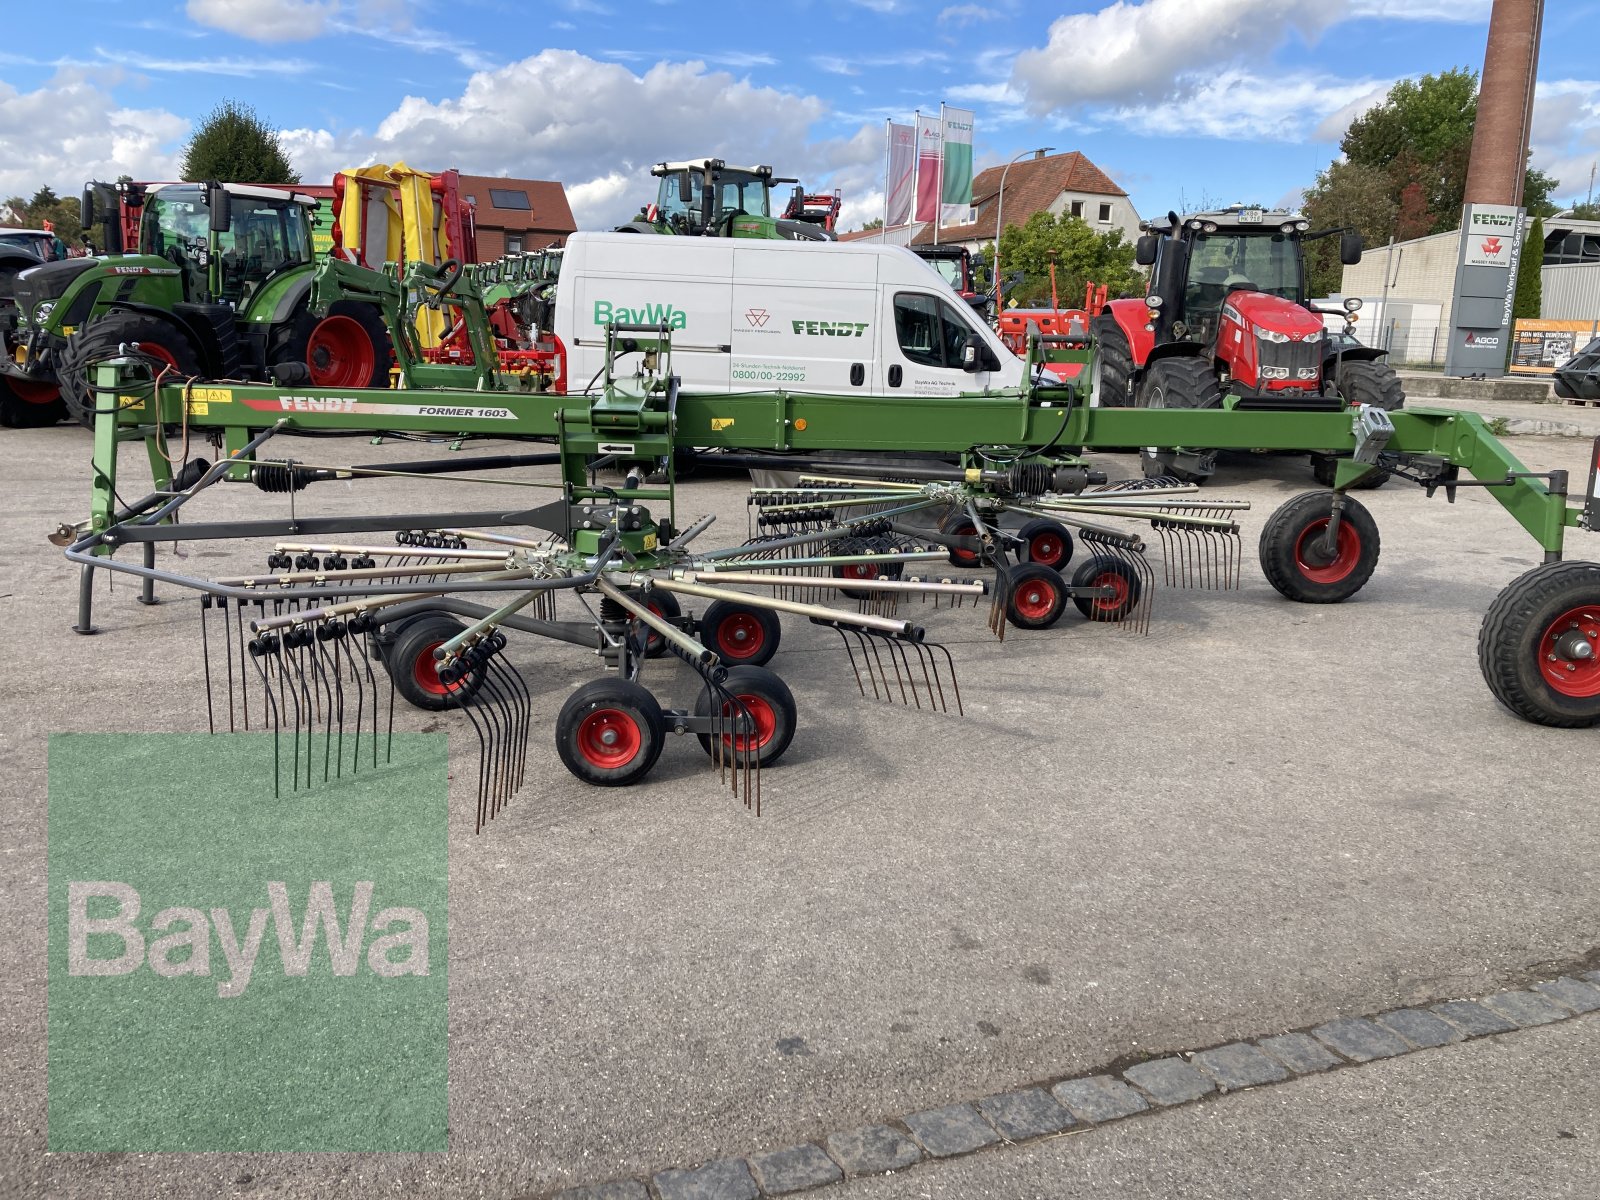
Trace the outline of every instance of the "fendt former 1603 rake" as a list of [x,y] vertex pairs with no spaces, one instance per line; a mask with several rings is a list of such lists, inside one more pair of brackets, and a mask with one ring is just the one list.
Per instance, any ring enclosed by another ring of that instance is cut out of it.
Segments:
[[[1319,450],[1340,454],[1332,489],[1295,496],[1268,519],[1259,539],[1266,578],[1287,598],[1334,603],[1353,595],[1372,576],[1379,530],[1347,487],[1385,469],[1432,492],[1484,485],[1543,546],[1547,563],[1512,583],[1494,603],[1483,627],[1479,657],[1493,693],[1521,717],[1556,726],[1600,723],[1600,565],[1561,562],[1564,529],[1598,520],[1594,479],[1583,507],[1568,507],[1564,473],[1527,472],[1471,413],[1110,410],[1092,404],[1098,375],[1093,346],[1084,336],[1033,341],[1023,388],[941,397],[820,395],[792,391],[698,394],[679,391],[669,327],[611,326],[602,376],[585,395],[556,391],[549,376],[503,380],[488,366],[426,368],[435,387],[370,391],[168,380],[133,348],[96,368],[95,481],[90,518],[56,539],[83,571],[78,628],[89,630],[92,573],[100,568],[142,577],[146,600],[159,581],[199,590],[215,722],[262,721],[293,734],[277,766],[297,786],[375,755],[381,730],[392,720],[392,694],[426,708],[462,707],[482,745],[477,819],[493,816],[521,781],[532,699],[504,655],[508,632],[525,632],[598,651],[609,672],[566,700],[554,722],[558,756],[574,775],[601,784],[632,783],[651,768],[668,731],[694,734],[752,807],[759,803],[759,771],[785,751],[798,721],[792,694],[768,666],[782,636],[781,616],[804,618],[839,632],[862,695],[957,714],[964,707],[950,655],[898,613],[914,597],[958,603],[988,595],[991,628],[1052,626],[1070,602],[1089,618],[1138,628],[1147,617],[1155,576],[1137,529],[1151,528],[1165,551],[1163,581],[1180,586],[1233,586],[1239,578],[1237,508],[1191,487],[1157,479],[1114,484],[1063,446],[1200,445],[1242,449]],[[551,503],[496,511],[302,515],[294,497],[324,480],[422,476],[443,481],[546,462],[560,466],[560,480],[494,479],[551,492]],[[796,473],[794,484],[753,493],[746,544],[704,552],[694,549],[712,518],[679,525],[675,467],[688,447],[720,451],[729,461]],[[263,456],[279,434],[389,434],[544,439],[553,452],[368,466],[291,462]],[[206,539],[274,539],[264,571],[212,580],[157,568],[155,544]],[[392,328],[410,324],[408,305],[449,303],[475,331],[486,321],[471,274],[414,267],[402,286],[377,287]],[[225,477],[284,495],[290,514],[282,519],[174,524],[177,511]],[[665,711],[641,681],[651,656],[670,652],[699,675],[699,698],[692,708]],[[123,506],[115,483],[118,439],[143,438],[149,448],[156,489]],[[174,464],[169,435],[213,435],[223,459]],[[843,451],[954,456],[850,466],[818,455]],[[389,675],[390,716],[380,721],[382,693],[372,662]],[[1042,372],[1035,357],[1073,360],[1077,371]],[[1069,581],[1065,571],[1077,541],[1088,551]],[[117,549],[138,544],[141,563],[115,561]],[[950,565],[981,568],[979,577],[950,575]]]

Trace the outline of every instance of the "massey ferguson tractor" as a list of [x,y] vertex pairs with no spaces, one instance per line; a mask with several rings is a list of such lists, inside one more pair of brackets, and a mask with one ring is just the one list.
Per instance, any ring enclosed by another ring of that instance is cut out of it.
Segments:
[[[1283,409],[1337,409],[1359,404],[1394,410],[1404,403],[1400,382],[1381,351],[1325,330],[1324,315],[1345,315],[1347,334],[1361,301],[1347,298],[1342,309],[1317,309],[1307,300],[1304,243],[1338,234],[1342,263],[1359,263],[1363,246],[1358,232],[1337,229],[1309,232],[1309,223],[1298,213],[1237,206],[1181,218],[1170,212],[1165,227],[1148,222],[1135,250],[1138,264],[1152,268],[1147,297],[1112,301],[1091,323],[1100,351],[1099,404],[1113,407]],[[1214,471],[1216,452],[1197,448],[1141,447],[1144,473],[1198,483]],[[1331,460],[1312,458],[1318,474],[1331,474]]]
[[805,213],[804,192],[800,216],[794,219],[773,216],[771,195],[774,185],[799,183],[795,178],[776,178],[770,166],[736,167],[714,158],[689,161],[659,163],[650,172],[660,180],[656,202],[644,207],[633,220],[615,230],[625,232],[801,241],[835,241],[830,222]]

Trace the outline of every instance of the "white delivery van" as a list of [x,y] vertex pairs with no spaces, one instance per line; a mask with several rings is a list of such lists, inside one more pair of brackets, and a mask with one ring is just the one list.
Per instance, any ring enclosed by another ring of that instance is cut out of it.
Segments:
[[[1021,385],[1024,365],[927,264],[904,247],[856,243],[824,243],[578,232],[567,240],[557,290],[554,329],[568,351],[568,386],[576,393],[597,381],[604,364],[606,323],[667,324],[672,331],[672,366],[687,392],[787,391],[832,394],[947,396]],[[972,370],[963,365],[969,342],[977,349]]]

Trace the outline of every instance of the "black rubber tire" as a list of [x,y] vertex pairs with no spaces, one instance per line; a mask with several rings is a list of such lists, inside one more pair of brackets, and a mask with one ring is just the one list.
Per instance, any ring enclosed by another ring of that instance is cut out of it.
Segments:
[[[559,757],[573,776],[594,786],[627,786],[640,780],[652,769],[661,752],[665,739],[665,721],[659,704],[648,690],[633,681],[605,677],[580,687],[564,703],[557,717],[555,737]],[[624,749],[617,752],[615,763],[603,762],[609,748],[598,740],[608,734],[621,738]]]
[[1073,538],[1066,526],[1057,521],[1044,518],[1036,518],[1025,523],[1017,533],[1024,543],[1022,553],[1024,561],[1044,564],[1061,573],[1071,560],[1074,552]]
[[[721,686],[736,697],[747,702],[751,698],[764,705],[773,722],[771,729],[761,731],[756,757],[760,767],[765,768],[775,764],[789,747],[797,726],[797,707],[791,691],[781,678],[771,671],[759,666],[739,666],[730,670]],[[702,689],[696,702],[695,715],[701,717],[712,716],[712,700],[709,689]],[[698,737],[703,750],[710,756],[713,751],[713,739],[710,733],[700,733]],[[723,734],[725,750],[733,745],[734,734]],[[752,707],[752,713],[760,720],[761,714]]]
[[[895,579],[903,574],[904,563],[899,562],[887,563],[835,564],[831,569],[832,577],[838,579]],[[846,598],[859,601],[870,599],[881,594],[874,589],[840,588],[840,594]],[[858,548],[839,553],[862,553]]]
[[1127,336],[1110,313],[1105,313],[1091,320],[1091,326],[1100,372],[1100,386],[1099,405],[1103,407],[1127,407],[1133,404],[1132,370],[1133,366],[1131,350]]
[[383,660],[398,695],[414,707],[429,711],[442,711],[469,704],[483,685],[483,668],[470,671],[452,685],[439,680],[432,651],[440,643],[459,634],[466,626],[457,617],[441,613],[428,613],[405,620],[393,634],[392,640],[381,642]]
[[[124,310],[114,310],[84,327],[67,339],[58,367],[57,374],[63,397],[72,416],[82,424],[92,427],[94,422],[95,397],[88,391],[87,366],[95,359],[113,354],[122,343],[137,343],[143,347],[158,346],[170,356],[178,379],[200,376],[203,372],[200,353],[188,336],[178,325],[154,314]],[[152,356],[157,372],[168,363]]]
[[[979,537],[978,530],[966,513],[958,508],[945,513],[938,523],[939,532],[949,537]],[[983,551],[964,551],[949,547],[947,555],[950,565],[965,568],[975,568],[992,563],[992,555]]]
[[1066,608],[1067,592],[1065,581],[1057,570],[1042,563],[1025,562],[1005,567],[1005,584],[1006,592],[1005,615],[1010,624],[1016,628],[1033,630],[1050,628],[1059,620]]
[[[651,589],[644,603],[651,611],[669,622],[676,624],[681,617],[681,607],[675,594],[663,589]],[[645,645],[645,656],[653,658],[666,654],[669,644],[663,636],[653,630],[647,630]]]
[[1361,503],[1347,495],[1342,513],[1336,558],[1326,565],[1302,561],[1299,552],[1302,541],[1314,533],[1318,540],[1330,517],[1335,493],[1327,490],[1302,493],[1279,507],[1267,521],[1260,534],[1259,555],[1265,578],[1286,598],[1303,603],[1339,603],[1360,591],[1374,572],[1381,551],[1377,524]]
[[0,376],[0,426],[8,428],[35,428],[53,425],[70,415],[65,401],[59,394],[53,399],[42,403],[25,399],[12,388],[8,379]]
[[[1166,409],[1219,409],[1222,405],[1222,394],[1215,371],[1208,359],[1194,356],[1163,358],[1149,368],[1139,390],[1137,406],[1143,408]],[[1172,450],[1160,447],[1140,447],[1141,466],[1145,477],[1172,477],[1186,483],[1203,483],[1211,471],[1195,471],[1177,465]]]
[[370,303],[358,301],[338,301],[331,305],[325,317],[317,318],[304,306],[291,319],[285,332],[276,339],[267,364],[269,379],[273,365],[285,362],[305,363],[310,366],[307,356],[311,336],[322,320],[335,317],[349,318],[361,326],[373,348],[373,369],[367,382],[329,385],[336,386],[388,388],[393,354],[389,333],[377,307]]
[[1083,616],[1092,621],[1117,622],[1126,619],[1137,607],[1141,598],[1143,585],[1138,573],[1129,563],[1111,555],[1096,555],[1080,564],[1072,579],[1072,587],[1077,588],[1101,587],[1100,580],[1107,575],[1114,575],[1124,583],[1125,589],[1118,597],[1073,596],[1073,602]]
[[1360,404],[1373,406],[1388,411],[1397,411],[1403,408],[1405,398],[1403,384],[1394,370],[1387,362],[1375,360],[1344,361],[1333,380],[1334,388],[1348,405]]
[[[1310,459],[1313,478],[1321,486],[1330,489],[1334,486],[1336,463],[1340,456],[1331,454],[1313,454]],[[1349,490],[1374,490],[1384,485],[1392,477],[1389,471],[1378,469],[1353,485]]]
[[776,654],[781,638],[781,624],[775,611],[739,602],[718,600],[712,603],[698,622],[699,640],[716,654],[729,667],[745,665],[764,666]]
[[[1600,564],[1576,561],[1542,565],[1520,576],[1499,593],[1486,612],[1479,634],[1478,651],[1480,668],[1493,696],[1514,714],[1532,723],[1563,728],[1583,728],[1600,724],[1600,692],[1589,696],[1570,696],[1553,686],[1545,672],[1566,663],[1551,663],[1540,647],[1545,633],[1569,611],[1581,608],[1592,610],[1595,624],[1582,623],[1579,630],[1593,649],[1600,650],[1600,640],[1589,631],[1600,634]],[[1589,677],[1600,667],[1576,661],[1577,672]]]

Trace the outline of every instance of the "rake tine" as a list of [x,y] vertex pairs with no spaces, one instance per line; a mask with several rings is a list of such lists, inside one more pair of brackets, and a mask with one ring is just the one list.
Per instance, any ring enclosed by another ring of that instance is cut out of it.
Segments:
[[488,818],[488,795],[486,771],[487,751],[484,729],[473,710],[473,706],[463,704],[453,691],[450,698],[467,717],[472,726],[479,743],[479,762],[477,808],[475,834],[480,833]]
[[250,728],[248,693],[248,673],[245,669],[246,650],[243,614],[244,601],[237,601],[234,607],[234,620],[239,652],[239,675],[243,714],[244,729],[248,732]]
[[[928,649],[931,658],[935,651],[944,655],[952,683],[952,690],[957,706],[957,716],[964,716],[964,709],[959,688],[959,683],[953,657],[948,648],[941,643],[922,643]],[[937,671],[937,660],[935,659],[935,670]]]
[[205,687],[207,700],[208,731],[211,735],[216,733],[213,711],[212,683],[210,665],[210,656],[208,636],[208,617],[212,604],[212,596],[207,594],[202,597],[199,611],[202,636],[202,651]]
[[310,639],[307,648],[312,674],[318,686],[319,700],[325,698],[324,749],[324,782],[328,781],[331,771],[331,757],[333,722],[334,692],[326,668],[325,650],[320,640],[321,625],[315,630],[307,630]]
[[935,706],[935,689],[937,688],[937,706],[939,711],[948,713],[948,708],[938,674],[937,663],[919,641],[911,644],[916,652],[923,671],[924,679],[930,695],[930,708]]
[[[905,669],[905,676],[910,684],[912,699],[916,708],[921,710],[920,697],[917,690],[915,677],[911,670],[910,663],[905,651],[903,641],[898,638],[885,639],[891,655],[891,660],[895,662],[897,678],[901,675],[900,666],[903,662]],[[902,696],[904,696],[904,685],[902,685]],[[930,692],[930,706],[932,701]]]
[[263,659],[268,653],[266,639],[256,639],[251,642],[250,656],[262,678],[263,690],[266,697],[265,703],[270,712],[273,732],[274,789],[274,798],[280,798],[280,766],[278,709],[274,699]]
[[859,693],[864,697],[865,691],[861,678],[859,668],[856,663],[855,657],[850,645],[849,637],[843,629],[835,625],[831,627],[839,634],[847,651],[858,686]]
[[[292,790],[298,791],[299,773],[299,749],[300,703],[298,695],[288,681],[286,660],[288,656],[288,650],[280,637],[276,656],[277,677],[280,705],[286,693],[294,705],[295,717],[293,733],[293,754]],[[283,705],[286,712],[288,705]]]
[[[330,649],[326,643],[336,638],[335,629],[342,635],[342,626],[335,622],[318,626],[315,648],[322,667],[322,677],[329,687],[329,710],[325,741],[325,762],[324,781],[328,781],[330,765],[336,765],[338,777],[342,777],[342,748],[344,717],[344,701],[342,677],[336,648]],[[333,754],[333,725],[337,709],[338,729],[338,755]]]
[[523,783],[531,726],[531,694],[519,671],[499,654],[489,662],[491,669],[499,673],[503,685],[514,700],[516,719],[516,740],[513,750],[510,780],[511,795],[519,791]]
[[[863,632],[863,642],[872,655],[873,664],[884,685],[884,699],[892,701],[892,693],[878,648],[877,639],[869,633]],[[897,669],[897,681],[900,676]],[[904,701],[902,684],[902,702]]]

